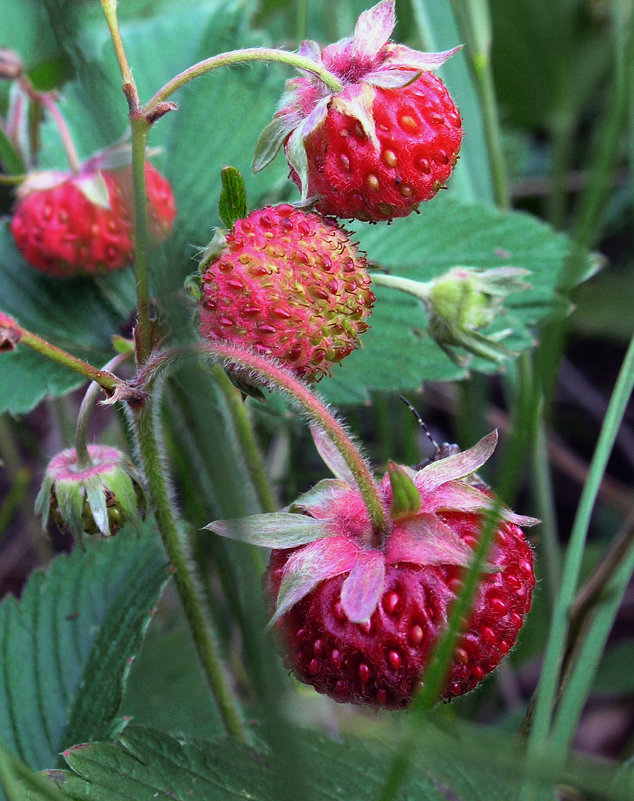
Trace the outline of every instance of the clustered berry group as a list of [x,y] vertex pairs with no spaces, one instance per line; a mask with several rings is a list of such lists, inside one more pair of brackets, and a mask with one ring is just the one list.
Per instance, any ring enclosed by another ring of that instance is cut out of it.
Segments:
[[[336,91],[309,70],[288,81],[278,111],[257,142],[254,169],[259,172],[283,148],[291,177],[301,191],[301,203],[270,206],[240,215],[226,231],[219,229],[200,262],[199,332],[203,341],[224,341],[272,359],[295,377],[315,383],[358,347],[374,303],[366,258],[336,218],[376,223],[410,215],[444,186],[456,163],[462,139],[461,117],[443,83],[432,71],[458,50],[425,54],[389,41],[395,23],[394,0],[383,0],[360,16],[353,36],[320,49],[314,42],[302,42],[299,53],[329,73]],[[390,523],[387,530],[375,532],[363,495],[345,474],[321,483],[266,524],[272,553],[264,582],[280,647],[289,668],[301,680],[338,700],[396,710],[411,703],[435,645],[442,634],[493,505],[499,514],[487,563],[454,654],[442,696],[449,698],[472,690],[511,650],[528,611],[535,582],[532,552],[519,526],[537,523],[494,504],[492,492],[475,475],[496,446],[493,434],[468,451],[445,456],[418,470],[395,464],[374,488]],[[31,174],[20,188],[11,227],[16,244],[31,265],[53,276],[89,275],[120,269],[134,260],[134,211],[130,166],[108,168],[93,159],[75,173],[48,172]],[[84,529],[86,516],[96,517],[100,533],[109,535],[116,503],[107,506],[108,491],[126,495],[123,513],[135,505],[136,479],[117,453],[92,452],[93,464],[76,466],[77,452],[65,451],[51,467],[38,502],[45,516],[73,495],[74,528]],[[147,163],[147,200],[151,239],[157,244],[169,234],[176,211],[169,183]],[[224,536],[244,537],[266,523],[256,516],[248,521],[217,521],[208,527]],[[295,525],[316,533],[291,546],[283,537]],[[395,486],[406,487],[407,505],[396,501]]]

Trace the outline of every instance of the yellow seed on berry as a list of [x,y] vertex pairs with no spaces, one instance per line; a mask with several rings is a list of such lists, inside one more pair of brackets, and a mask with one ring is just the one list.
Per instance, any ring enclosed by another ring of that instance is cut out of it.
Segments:
[[378,178],[375,174],[371,173],[366,176],[366,184],[371,190],[375,192],[379,192],[380,188],[380,182]]
[[388,166],[393,168],[397,166],[398,161],[397,157],[393,151],[389,150],[385,150],[383,153],[383,159]]

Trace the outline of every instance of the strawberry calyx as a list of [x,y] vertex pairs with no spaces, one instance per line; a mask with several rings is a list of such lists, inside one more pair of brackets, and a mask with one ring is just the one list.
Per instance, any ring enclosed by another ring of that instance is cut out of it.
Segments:
[[378,153],[380,149],[372,109],[377,89],[395,89],[407,86],[416,80],[422,72],[437,69],[448,59],[460,50],[461,46],[442,52],[421,52],[403,45],[388,42],[396,22],[394,0],[382,0],[378,4],[362,13],[357,20],[354,35],[327,46],[322,51],[317,43],[309,40],[302,42],[298,51],[301,55],[322,66],[341,82],[343,89],[335,94],[315,75],[307,73],[287,81],[279,109],[272,121],[262,132],[257,142],[253,165],[254,172],[258,172],[271,162],[284,142],[290,166],[297,174],[304,202],[308,197],[308,163],[304,141],[324,122],[329,111],[333,108],[356,121]]
[[57,454],[49,463],[39,492],[35,502],[35,511],[40,516],[45,529],[50,513],[81,545],[84,534],[99,534],[103,537],[113,536],[124,522],[128,521],[136,525],[145,513],[145,500],[140,477],[134,466],[123,453],[113,447],[97,444],[87,445],[88,463],[83,462],[75,448],[68,448]]
[[357,488],[340,477],[323,480],[281,512],[210,523],[206,528],[222,536],[276,549],[294,549],[284,567],[271,626],[323,581],[345,573],[341,591],[342,608],[350,621],[361,624],[369,621],[382,594],[386,567],[406,563],[419,567],[430,565],[468,566],[473,556],[472,548],[442,519],[445,513],[468,512],[483,514],[495,506],[500,522],[530,527],[540,522],[534,518],[517,515],[505,507],[498,509],[490,493],[479,484],[469,484],[470,478],[490,457],[497,443],[495,430],[467,450],[433,462],[418,470],[393,464],[377,486],[382,505],[390,514],[391,529],[385,533],[379,545],[373,545],[372,525],[368,511]]
[[483,268],[458,265],[431,281],[423,282],[398,276],[378,273],[372,276],[374,282],[409,294],[421,301],[427,313],[429,334],[455,364],[464,366],[469,360],[453,349],[462,348],[472,354],[496,362],[518,355],[504,344],[503,340],[513,332],[509,327],[490,334],[481,333],[505,313],[505,303],[509,295],[516,292],[529,290],[533,287],[523,279],[530,274],[529,270],[512,266],[503,266],[492,268]]

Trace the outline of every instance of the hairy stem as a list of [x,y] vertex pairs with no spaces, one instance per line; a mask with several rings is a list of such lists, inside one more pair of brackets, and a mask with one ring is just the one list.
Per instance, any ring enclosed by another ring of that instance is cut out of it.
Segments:
[[272,361],[230,344],[220,341],[200,343],[184,348],[162,353],[146,365],[137,378],[136,384],[140,387],[149,386],[156,376],[176,361],[188,355],[200,354],[217,363],[228,363],[250,376],[256,376],[261,383],[285,393],[299,406],[323,429],[338,450],[352,474],[366,506],[372,525],[373,536],[370,545],[379,548],[390,528],[390,523],[378,492],[378,488],[364,459],[339,422],[309,388]]
[[117,13],[117,0],[101,0],[102,7],[109,29],[115,53],[122,77],[123,81],[123,91],[128,101],[129,107],[131,112],[137,111],[139,107],[139,100],[137,90],[127,58],[118,22]]
[[123,90],[128,102],[132,139],[132,164],[135,222],[134,232],[137,302],[137,361],[140,365],[148,358],[151,348],[148,262],[149,237],[148,230],[145,167],[147,139],[151,124],[139,110],[140,105],[137,88],[127,58],[117,17],[117,0],[101,0],[102,8],[109,28],[114,49],[123,80]]
[[147,484],[161,538],[172,568],[176,586],[207,681],[216,701],[227,732],[245,743],[248,738],[235,700],[225,678],[224,674],[204,611],[204,605],[189,566],[190,559],[174,513],[166,479],[164,466],[154,425],[150,402],[144,406],[133,408],[131,413]]
[[298,54],[270,48],[246,48],[216,55],[195,64],[173,78],[160,89],[140,111],[146,117],[175,92],[195,78],[221,67],[230,66],[256,61],[266,61],[286,64],[314,74],[334,93],[338,93],[343,90],[343,86],[336,77],[329,72],[322,66],[311,60]]
[[148,225],[145,169],[147,138],[151,126],[143,116],[136,112],[131,115],[132,145],[132,171],[134,200],[136,289],[137,297],[137,335],[136,339],[137,349],[136,355],[138,364],[144,364],[151,351],[151,334],[148,261],[149,239]]
[[253,429],[239,391],[233,385],[223,368],[216,366],[212,371],[217,384],[224,397],[235,428],[236,435],[240,441],[244,458],[260,505],[263,512],[272,512],[276,511],[276,506],[260,452],[255,438]]
[[[112,396],[117,390],[122,391],[125,386],[125,382],[106,370],[96,368],[87,362],[56,346],[25,328],[12,318],[0,313],[0,351],[14,349],[19,344],[24,344],[46,357],[75,371],[89,380],[94,381],[105,391],[107,395]],[[134,390],[134,395],[138,398],[138,393]]]

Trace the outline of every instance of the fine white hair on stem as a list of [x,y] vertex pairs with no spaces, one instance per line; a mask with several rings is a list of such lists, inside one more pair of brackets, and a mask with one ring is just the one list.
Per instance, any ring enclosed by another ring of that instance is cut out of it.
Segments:
[[[273,391],[280,392],[292,402],[304,419],[311,423],[324,427],[323,423],[300,398],[302,394],[314,400],[340,428],[359,454],[370,474],[370,465],[361,445],[334,408],[326,401],[306,382],[298,377],[276,358],[262,356],[250,348],[241,348],[219,340],[215,351],[213,342],[201,342],[157,354],[148,361],[135,380],[134,385],[151,392],[155,381],[164,379],[171,368],[179,364],[185,359],[193,357],[214,365],[219,365],[248,383]],[[279,373],[279,380],[247,362],[251,359],[262,361],[271,371]],[[232,348],[236,351],[230,355],[218,351],[224,348]],[[288,381],[288,386],[281,382],[282,376]],[[241,363],[240,356],[246,360]],[[293,392],[293,385],[298,392]]]

